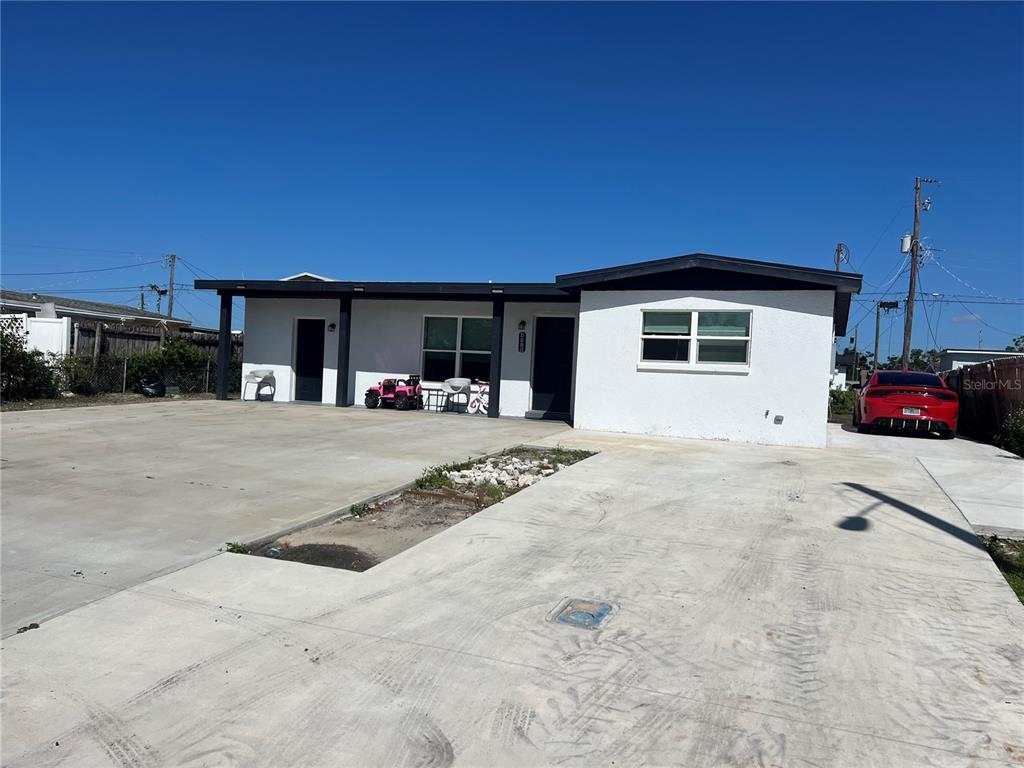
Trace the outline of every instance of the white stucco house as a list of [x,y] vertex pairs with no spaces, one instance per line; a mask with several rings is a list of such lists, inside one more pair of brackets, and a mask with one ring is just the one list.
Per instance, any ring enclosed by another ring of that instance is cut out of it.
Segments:
[[[232,296],[245,297],[245,343],[242,376],[256,370],[274,370],[276,401],[310,401],[341,406],[362,402],[365,389],[385,377],[419,374],[428,383],[458,376],[489,383],[489,417],[559,418],[584,429],[806,446],[824,446],[834,337],[845,334],[852,295],[860,290],[861,275],[703,254],[690,255],[562,275],[550,283],[411,283],[340,281],[305,273],[283,280],[196,280],[195,287],[219,292],[221,353],[226,356],[230,337]],[[218,382],[218,397],[227,398],[227,378]]]
[[1005,350],[963,349],[943,349],[940,353],[940,360],[938,368],[941,371],[951,371],[962,367],[1004,358],[1017,357],[1024,357],[1024,352],[1017,352]]

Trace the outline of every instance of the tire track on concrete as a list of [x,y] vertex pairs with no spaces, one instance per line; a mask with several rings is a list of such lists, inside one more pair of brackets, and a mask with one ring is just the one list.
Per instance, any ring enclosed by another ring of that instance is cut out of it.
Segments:
[[139,739],[127,723],[117,714],[103,705],[72,691],[65,691],[65,695],[83,710],[85,718],[79,727],[67,732],[53,741],[58,745],[63,741],[65,751],[59,755],[50,754],[49,748],[34,750],[11,762],[10,766],[24,765],[33,768],[43,765],[59,765],[72,758],[73,738],[89,737],[98,745],[114,765],[120,768],[157,768],[162,764],[159,754],[150,745]]
[[[740,727],[736,721],[742,717],[734,708],[743,698],[750,699],[729,682],[745,679],[742,671],[748,663],[739,647],[735,645],[719,663],[710,679],[712,684],[694,710],[692,718],[696,725],[687,753],[687,764],[720,764],[752,762],[751,741],[755,745],[752,752],[772,751],[749,726]],[[694,618],[694,626],[714,626],[722,613],[748,613],[745,604],[767,592],[774,582],[776,570],[780,567],[776,553],[782,548],[787,534],[776,525],[758,526],[756,537],[737,554],[735,563],[715,587],[707,591],[704,602]],[[790,507],[806,491],[806,482],[800,469],[794,462],[786,463],[773,462],[764,466],[766,509],[753,511],[772,520],[785,519]],[[724,708],[722,702],[737,702]],[[754,657],[749,663],[758,663]]]
[[[388,751],[380,756],[381,764],[395,765],[444,764],[450,747],[441,728],[426,715],[438,695],[438,690],[451,667],[462,663],[461,655],[476,645],[481,635],[507,616],[538,605],[536,598],[527,598],[505,605],[500,613],[476,617],[471,621],[454,625],[460,629],[453,640],[437,650],[442,656],[439,664],[423,664],[423,648],[404,647],[392,658],[373,669],[359,672],[370,685],[358,685],[356,696],[347,700],[340,718],[323,716],[328,702],[324,695],[291,717],[303,725],[302,748],[314,765],[345,734],[366,733],[365,710],[376,698],[381,687],[391,694],[393,702],[404,711],[394,728],[403,738],[391,742]],[[532,566],[522,558],[514,570],[503,572],[503,581],[521,582],[532,575]],[[459,594],[445,590],[434,596],[438,604],[458,604]],[[369,639],[368,646],[391,642],[387,637]],[[449,577],[451,572],[438,569],[437,576]],[[424,588],[422,576],[416,582],[417,587]],[[274,767],[273,758],[263,763]],[[360,656],[357,648],[352,656]]]

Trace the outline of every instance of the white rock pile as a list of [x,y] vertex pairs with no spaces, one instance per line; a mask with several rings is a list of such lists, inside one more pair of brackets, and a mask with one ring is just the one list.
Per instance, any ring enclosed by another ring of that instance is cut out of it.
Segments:
[[494,457],[474,465],[468,469],[449,471],[444,474],[457,485],[482,485],[491,483],[508,488],[521,488],[526,487],[566,467],[566,465],[553,463],[540,459],[529,460],[507,455]]

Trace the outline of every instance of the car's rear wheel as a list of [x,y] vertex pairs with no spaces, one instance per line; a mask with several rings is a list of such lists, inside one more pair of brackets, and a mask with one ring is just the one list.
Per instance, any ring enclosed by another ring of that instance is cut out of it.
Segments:
[[396,395],[394,403],[396,410],[406,411],[410,409],[411,405],[409,396],[403,393]]
[[950,440],[955,438],[955,431],[948,429],[943,429],[945,430],[940,430],[939,435],[940,439]]
[[375,392],[369,392],[365,395],[364,402],[365,408],[372,409],[377,408],[380,403],[380,396]]

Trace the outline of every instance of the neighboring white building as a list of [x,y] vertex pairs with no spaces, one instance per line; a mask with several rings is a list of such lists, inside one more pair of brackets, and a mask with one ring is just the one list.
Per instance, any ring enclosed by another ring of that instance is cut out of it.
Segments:
[[939,371],[949,371],[966,366],[1002,358],[1019,357],[1024,357],[1024,352],[1014,352],[1002,350],[964,349],[945,349],[940,352]]
[[[427,382],[461,376],[490,383],[490,416],[564,419],[584,429],[806,446],[824,446],[834,336],[845,334],[851,296],[861,288],[860,275],[702,254],[692,255],[558,276],[554,283],[378,283],[322,280],[310,275],[283,281],[196,281],[196,288],[216,289],[221,296],[221,337],[229,338],[232,296],[246,297],[243,374],[262,369],[274,370],[277,401],[309,401],[340,405],[361,402],[366,388],[387,377],[418,374]],[[218,396],[227,397],[227,379],[218,382]]]

